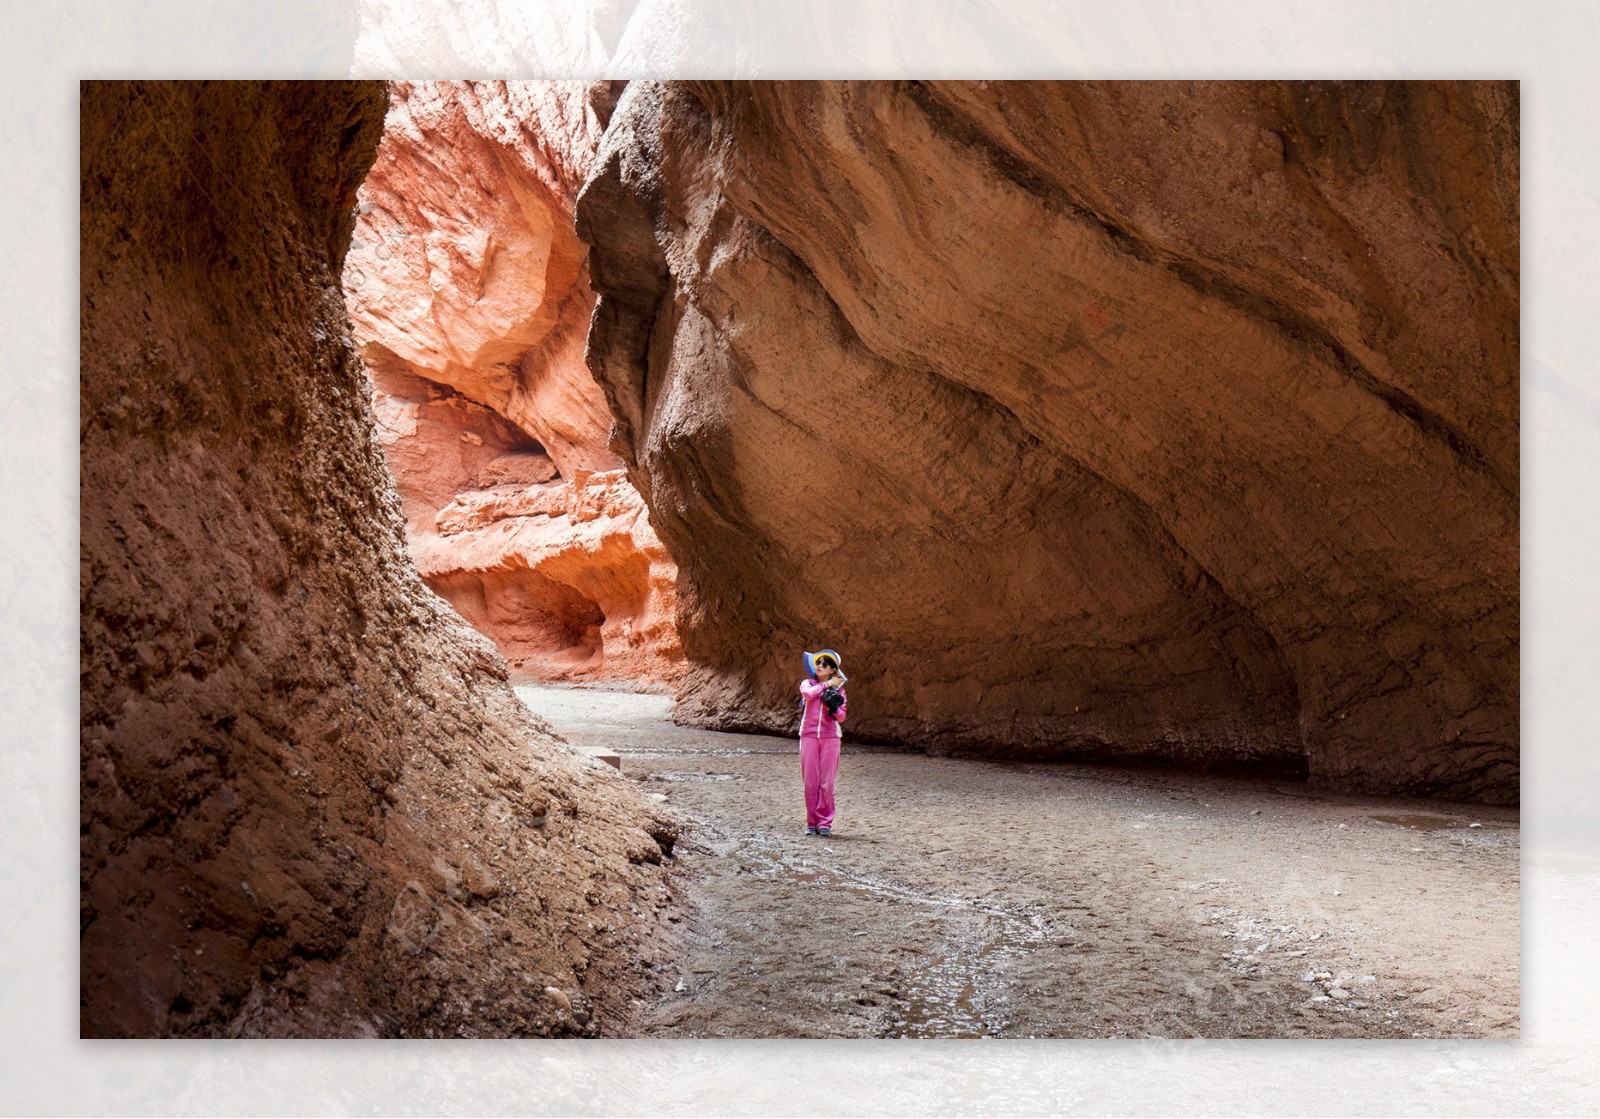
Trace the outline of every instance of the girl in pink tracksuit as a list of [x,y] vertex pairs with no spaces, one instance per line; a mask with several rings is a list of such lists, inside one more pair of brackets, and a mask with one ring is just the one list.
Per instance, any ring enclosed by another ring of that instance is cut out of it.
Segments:
[[801,681],[800,758],[806,805],[806,834],[830,835],[835,813],[834,788],[839,762],[842,724],[847,716],[847,704],[841,704],[831,712],[823,695],[829,687],[836,687],[843,699],[846,679],[840,670],[839,654],[828,648],[815,654],[803,654],[809,678]]

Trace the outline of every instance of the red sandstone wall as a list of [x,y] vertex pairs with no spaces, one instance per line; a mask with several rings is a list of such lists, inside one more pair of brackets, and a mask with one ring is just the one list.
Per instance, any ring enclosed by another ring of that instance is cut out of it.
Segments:
[[681,570],[680,637],[696,670],[680,693],[679,717],[718,726],[785,726],[798,649],[830,644],[846,653],[858,735],[951,748],[1302,765],[1328,787],[1514,801],[1518,774],[1518,109],[1515,83],[692,83],[630,83],[577,206],[600,299],[590,337],[591,364],[609,396],[631,472]]
[[[684,669],[674,624],[676,570],[609,443],[613,419],[582,357],[592,303],[584,247],[572,230],[572,202],[593,158],[614,94],[608,82],[397,82],[375,166],[361,188],[360,215],[344,274],[348,305],[373,388],[387,459],[406,507],[408,544],[425,580],[502,650],[519,676],[538,679],[605,679],[656,690],[672,688]],[[439,520],[453,503],[472,512]]]

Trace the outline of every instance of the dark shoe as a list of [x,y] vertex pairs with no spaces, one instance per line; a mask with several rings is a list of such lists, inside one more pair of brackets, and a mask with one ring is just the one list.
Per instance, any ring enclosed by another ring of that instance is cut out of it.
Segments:
[[821,827],[816,829],[816,834],[823,836],[831,836],[831,829],[827,827]]
[[819,831],[818,827],[808,826],[806,829],[806,835],[817,835]]

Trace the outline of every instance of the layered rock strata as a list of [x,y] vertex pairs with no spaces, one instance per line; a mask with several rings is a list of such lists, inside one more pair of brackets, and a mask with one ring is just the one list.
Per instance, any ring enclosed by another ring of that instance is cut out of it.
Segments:
[[1329,788],[1512,801],[1518,772],[1518,103],[1515,83],[684,83],[630,83],[617,107],[576,213],[598,293],[588,357],[619,421],[619,442],[658,531],[680,563],[680,639],[696,669],[679,694],[678,717],[712,726],[789,729],[799,650],[827,643],[845,652],[856,735],[934,748],[1302,767]]
[[[671,689],[684,668],[674,626],[675,569],[609,445],[612,423],[604,396],[582,359],[592,302],[584,247],[572,229],[573,200],[591,162],[615,94],[609,82],[397,82],[375,165],[360,190],[359,218],[343,276],[356,337],[370,372],[386,455],[406,509],[408,543],[426,581],[499,646],[517,673],[537,679],[606,679],[649,689]],[[471,526],[437,519],[452,502],[479,510]],[[555,507],[545,489],[558,483],[575,511]]]
[[113,83],[85,83],[82,94],[81,655],[81,1031],[87,1036],[592,1035],[614,1029],[641,986],[638,956],[670,899],[661,864],[671,825],[609,769],[577,757],[516,702],[502,657],[420,582],[404,552],[401,513],[376,441],[364,372],[352,346],[338,278],[360,182],[374,156],[387,101],[382,83]]

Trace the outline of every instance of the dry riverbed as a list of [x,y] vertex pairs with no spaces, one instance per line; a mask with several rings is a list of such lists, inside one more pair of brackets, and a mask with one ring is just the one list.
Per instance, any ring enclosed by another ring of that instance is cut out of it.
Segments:
[[647,962],[663,995],[639,1006],[626,1032],[648,1037],[1516,1037],[1519,1030],[1519,831],[1516,811],[1437,802],[1315,795],[1299,784],[1064,764],[991,763],[846,744],[840,769],[836,831],[831,838],[805,837],[796,741],[673,726],[667,697],[576,687],[521,687],[518,694],[575,746],[607,747],[621,756],[623,772],[679,813],[685,828],[674,859],[688,906],[678,937]]

